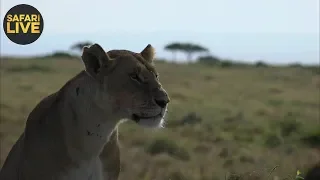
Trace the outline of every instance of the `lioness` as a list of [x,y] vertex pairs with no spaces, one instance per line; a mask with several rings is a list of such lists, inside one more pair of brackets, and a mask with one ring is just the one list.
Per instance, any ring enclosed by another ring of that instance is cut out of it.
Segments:
[[106,53],[98,43],[83,49],[82,58],[85,69],[69,81],[58,91],[43,99],[33,110],[29,115],[26,124],[25,130],[12,148],[0,172],[0,180],[113,180],[118,178],[120,167],[119,147],[117,141],[117,126],[122,119],[130,119],[143,126],[150,127],[161,127],[163,122],[169,100],[168,95],[159,82],[157,73],[153,65],[154,53],[154,48],[150,44],[138,54],[127,50],[112,50]]

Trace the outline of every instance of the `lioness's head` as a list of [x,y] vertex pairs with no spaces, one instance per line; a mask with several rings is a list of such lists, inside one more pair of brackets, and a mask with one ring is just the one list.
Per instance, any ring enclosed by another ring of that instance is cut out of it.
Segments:
[[99,94],[103,94],[102,96],[107,97],[108,101],[104,98],[100,98],[97,103],[103,106],[109,107],[111,106],[113,113],[120,114],[121,118],[130,119],[141,125],[149,127],[161,127],[163,123],[165,114],[167,110],[167,106],[169,102],[169,98],[167,93],[160,84],[158,74],[153,65],[154,53],[154,49],[150,44],[139,53],[132,52],[127,50],[112,50],[106,53],[101,46],[97,44],[92,45],[83,49],[82,59],[85,65],[86,72],[100,84]]

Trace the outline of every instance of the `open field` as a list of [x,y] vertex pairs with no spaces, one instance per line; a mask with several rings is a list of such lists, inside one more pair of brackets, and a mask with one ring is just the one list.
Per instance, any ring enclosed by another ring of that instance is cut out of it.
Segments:
[[[294,176],[297,169],[303,170],[313,163],[320,161],[320,100],[320,75],[308,69],[295,67],[211,67],[198,64],[181,65],[162,62],[157,62],[156,66],[160,74],[160,80],[172,99],[170,106],[165,129],[157,130],[144,129],[131,122],[120,125],[120,136],[122,159],[122,167],[121,180],[214,180],[223,179],[227,172],[245,173],[255,171],[265,177],[272,168],[277,167],[271,175],[283,178],[290,176]],[[23,130],[27,115],[42,98],[56,91],[68,80],[82,69],[82,62],[72,59],[46,59],[44,60],[5,60],[1,62],[1,88],[0,113],[1,117],[0,130],[1,145],[0,150],[0,168],[11,147]],[[189,118],[184,117],[189,114]]]

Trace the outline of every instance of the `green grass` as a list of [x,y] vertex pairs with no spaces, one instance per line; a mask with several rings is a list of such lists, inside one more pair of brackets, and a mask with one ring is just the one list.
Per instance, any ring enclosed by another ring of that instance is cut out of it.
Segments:
[[[319,150],[320,144],[319,100],[320,74],[308,68],[294,67],[267,67],[263,66],[237,67],[227,64],[217,67],[198,64],[181,65],[162,62],[158,62],[156,66],[160,74],[160,80],[172,98],[167,118],[166,128],[156,131],[142,128],[131,122],[120,125],[120,133],[122,166],[121,179],[158,180],[212,180],[225,179],[226,174],[234,173],[243,174],[253,172],[260,172],[261,179],[266,179],[270,170],[277,166],[271,175],[286,178],[289,174],[293,177],[298,169],[304,171],[308,166],[320,160]],[[82,63],[76,59],[58,60],[51,58],[44,60],[6,60],[1,62],[1,93],[0,108],[1,122],[0,129],[1,145],[0,168],[11,147],[23,130],[26,118],[35,105],[44,97],[56,91],[68,80],[82,69]],[[191,113],[195,114],[198,119],[195,123],[184,123],[183,119]]]

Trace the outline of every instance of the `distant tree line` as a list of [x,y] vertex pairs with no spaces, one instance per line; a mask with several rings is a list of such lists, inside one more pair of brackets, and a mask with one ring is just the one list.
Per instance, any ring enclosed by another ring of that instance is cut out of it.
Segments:
[[[265,67],[269,67],[273,65],[268,64],[262,60],[257,60],[254,64],[232,60],[220,58],[211,54],[209,49],[199,44],[190,43],[184,42],[173,42],[164,46],[164,50],[172,53],[172,60],[177,62],[177,54],[182,53],[186,55],[186,61],[189,62],[193,59],[195,54],[200,55],[196,58],[196,62],[208,66],[218,66],[223,68],[230,67],[248,67],[253,66],[261,68]],[[304,65],[297,63],[292,63],[287,65],[289,67],[309,69],[318,74],[320,74],[320,70],[319,65]],[[74,50],[78,52],[81,52],[84,46],[88,46],[94,43],[87,41],[81,41],[76,43],[75,43],[70,46],[70,50]],[[59,58],[74,58],[75,56],[65,51],[58,51],[48,56],[48,57]]]
[[[208,48],[198,44],[190,43],[174,42],[169,44],[164,47],[165,50],[171,52],[173,56],[173,60],[177,61],[177,53],[180,52],[186,54],[186,59],[187,61],[191,61],[194,54],[199,53],[203,53],[203,52],[207,53],[209,52]],[[78,42],[74,44],[69,48],[72,50],[74,50],[81,51],[84,46],[87,46],[92,44],[92,42],[88,41],[84,41],[82,42]]]

